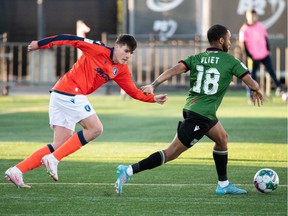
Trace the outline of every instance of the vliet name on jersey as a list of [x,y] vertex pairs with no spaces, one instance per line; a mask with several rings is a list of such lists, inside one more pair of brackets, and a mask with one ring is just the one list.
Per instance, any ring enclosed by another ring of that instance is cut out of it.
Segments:
[[202,57],[201,59],[201,63],[205,64],[210,63],[214,64],[218,64],[218,60],[221,58],[213,56],[212,56],[210,57]]

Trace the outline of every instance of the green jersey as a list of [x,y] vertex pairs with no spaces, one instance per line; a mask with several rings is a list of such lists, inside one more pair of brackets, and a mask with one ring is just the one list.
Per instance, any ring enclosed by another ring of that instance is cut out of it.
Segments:
[[188,97],[185,104],[184,109],[192,111],[208,118],[212,120],[217,120],[216,112],[234,75],[239,78],[243,77],[248,71],[247,67],[241,62],[237,59],[231,55],[218,49],[210,48],[205,51],[207,52],[200,53],[196,55],[187,57],[186,59],[182,61],[190,72],[190,88]]

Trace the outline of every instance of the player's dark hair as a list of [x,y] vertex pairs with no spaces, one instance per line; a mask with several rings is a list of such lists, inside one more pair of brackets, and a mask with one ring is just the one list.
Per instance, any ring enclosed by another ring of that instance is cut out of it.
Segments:
[[126,45],[130,48],[128,49],[132,49],[130,50],[133,51],[137,48],[137,42],[136,40],[132,35],[128,34],[122,34],[120,35],[119,35],[115,43],[117,44]]
[[247,9],[246,14],[248,13],[249,14],[253,14],[258,15],[255,9],[250,9],[252,10],[248,10]]
[[211,27],[210,28],[207,33],[207,37],[210,44],[211,43],[217,41],[222,37],[226,37],[225,36],[227,33],[228,29],[224,26],[217,24],[218,25],[214,25]]

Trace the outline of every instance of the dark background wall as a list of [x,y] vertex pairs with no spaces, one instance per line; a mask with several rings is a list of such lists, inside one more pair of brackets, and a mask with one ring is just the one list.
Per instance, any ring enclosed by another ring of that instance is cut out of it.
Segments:
[[[236,1],[226,0],[211,0],[211,8],[213,9],[211,12],[211,25],[218,23],[220,23],[228,27],[232,34],[238,36],[239,29],[245,21],[245,11],[249,9],[253,8],[257,11],[259,19],[265,26],[268,32],[268,36],[271,41],[273,40],[276,43],[287,44],[287,0],[278,0],[274,1],[264,0],[259,1],[257,0],[240,0]],[[268,26],[267,22],[271,22]]]
[[[43,0],[43,7],[45,16],[46,24],[44,27],[46,32],[45,36],[47,36],[64,33],[71,34],[76,34],[76,20],[83,20],[91,30],[86,36],[93,39],[100,39],[101,32],[106,32],[109,34],[116,34],[117,26],[117,7],[116,0],[108,0],[110,1],[102,0]],[[22,42],[37,39],[37,0],[0,0],[0,35],[7,31],[8,35],[8,41],[13,42],[20,41]]]

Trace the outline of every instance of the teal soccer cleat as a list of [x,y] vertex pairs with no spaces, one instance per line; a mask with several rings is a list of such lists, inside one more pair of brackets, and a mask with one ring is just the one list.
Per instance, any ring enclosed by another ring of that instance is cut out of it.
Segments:
[[235,186],[231,183],[228,183],[230,184],[225,187],[224,188],[220,187],[219,183],[216,189],[216,193],[217,195],[232,194],[246,194],[247,192],[246,190],[240,189]]
[[129,181],[130,179],[129,174],[128,176],[126,169],[127,171],[128,166],[120,165],[117,168],[117,179],[115,183],[116,193],[119,195],[121,195],[122,191],[122,189],[125,183]]

